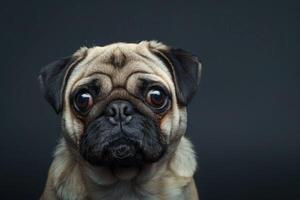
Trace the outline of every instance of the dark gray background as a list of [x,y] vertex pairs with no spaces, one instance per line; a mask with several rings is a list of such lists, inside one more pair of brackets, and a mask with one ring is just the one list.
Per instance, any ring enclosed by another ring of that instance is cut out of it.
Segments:
[[81,46],[103,45],[119,41],[133,42],[148,39],[156,39],[176,47],[184,48],[198,55],[203,62],[203,74],[200,88],[189,108],[189,126],[188,135],[195,145],[198,157],[199,166],[196,178],[202,200],[289,199],[300,199],[300,140],[300,113],[299,18],[299,3],[291,1],[168,1],[153,1],[149,2],[139,1],[106,2],[102,1],[82,3],[85,1],[70,2],[69,1],[22,1],[7,3],[1,2],[0,12],[1,32],[1,66],[0,70],[1,106],[0,183],[0,199],[37,199],[43,189],[52,153],[59,137],[59,119],[41,95],[37,80],[38,72],[42,66],[56,59],[70,54]]

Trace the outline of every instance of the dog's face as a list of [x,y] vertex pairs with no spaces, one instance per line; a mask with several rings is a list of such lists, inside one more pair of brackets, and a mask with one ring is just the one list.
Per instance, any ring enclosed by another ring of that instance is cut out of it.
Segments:
[[160,43],[144,41],[138,44],[118,43],[102,47],[82,48],[70,57],[59,60],[43,68],[39,77],[45,97],[57,112],[61,114],[63,121],[63,135],[68,143],[87,161],[93,165],[113,167],[135,167],[156,162],[169,152],[176,148],[177,143],[185,132],[186,126],[186,106],[195,92],[199,81],[200,71],[200,64],[196,57],[182,50],[170,48]]

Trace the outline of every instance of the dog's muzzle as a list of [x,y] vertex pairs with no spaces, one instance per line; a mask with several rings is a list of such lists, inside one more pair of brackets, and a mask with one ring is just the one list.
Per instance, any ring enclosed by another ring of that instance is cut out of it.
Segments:
[[91,122],[88,126],[86,132],[81,139],[80,144],[80,153],[86,160],[95,165],[116,166],[123,166],[128,167],[141,165],[145,163],[154,162],[160,158],[165,150],[165,147],[158,138],[159,129],[154,120],[152,120],[139,113],[130,102],[123,100],[113,100],[107,107],[105,111],[102,115]]

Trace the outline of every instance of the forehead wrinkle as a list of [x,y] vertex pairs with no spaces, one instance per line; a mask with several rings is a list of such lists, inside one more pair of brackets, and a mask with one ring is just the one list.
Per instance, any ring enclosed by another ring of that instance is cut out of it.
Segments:
[[129,79],[133,76],[137,74],[141,74],[145,75],[150,74],[149,72],[141,71],[136,71],[132,73],[128,76],[127,77],[125,81],[125,86],[127,86]]
[[[133,72],[132,76],[129,77],[128,78],[126,82],[126,86],[128,86],[129,83],[128,82],[132,79],[129,79],[133,77],[134,81],[135,80],[146,80],[151,81],[153,82],[162,84],[169,92],[172,92],[172,88],[167,81],[160,76],[155,75],[157,74],[146,73],[142,73],[136,72],[138,73],[134,73]],[[138,77],[134,77],[135,75]]]
[[110,80],[111,82],[111,78],[109,74],[98,72],[93,72],[89,74],[81,77],[82,78],[78,79],[73,83],[70,91],[74,91],[74,88],[78,87],[83,84],[79,84],[79,82],[83,81],[81,80],[86,80],[87,82],[87,83],[92,79],[94,78],[94,75],[96,79],[97,77],[95,76],[99,75],[102,75],[108,77]]
[[86,66],[84,63],[83,66],[77,66],[78,68],[77,67],[78,72],[76,72],[80,75],[76,76],[73,74],[72,80],[74,80],[68,84],[72,84],[70,86],[69,93],[75,90],[73,89],[76,88],[78,86],[78,82],[79,82],[83,79],[85,79],[97,74],[108,76],[111,81],[111,76],[108,74],[97,71],[92,71],[86,70],[83,74],[82,71],[83,69],[91,66]]

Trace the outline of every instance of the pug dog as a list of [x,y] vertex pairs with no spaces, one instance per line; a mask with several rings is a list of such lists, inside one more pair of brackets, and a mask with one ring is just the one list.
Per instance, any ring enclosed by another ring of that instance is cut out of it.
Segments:
[[196,162],[195,155],[191,142],[185,137],[187,122],[187,112],[186,107],[196,92],[200,77],[201,65],[196,56],[184,50],[172,48],[156,41],[143,41],[139,43],[116,43],[101,47],[97,46],[90,48],[82,47],[71,56],[55,61],[42,69],[39,76],[40,85],[45,98],[60,116],[62,121],[62,134],[54,154],[54,159],[49,170],[48,177],[41,200],[81,200],[85,199],[94,200],[136,199],[157,200],[195,200],[199,198],[193,177],[196,169]]

